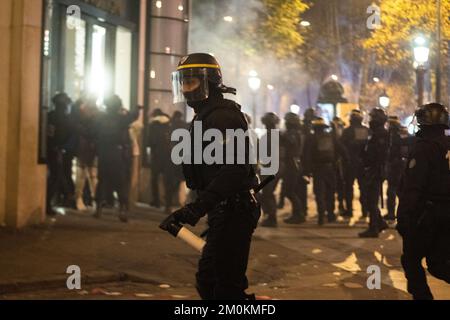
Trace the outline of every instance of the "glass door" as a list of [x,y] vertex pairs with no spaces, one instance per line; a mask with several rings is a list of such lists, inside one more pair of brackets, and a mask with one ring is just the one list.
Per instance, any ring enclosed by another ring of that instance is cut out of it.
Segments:
[[63,27],[64,29],[64,36],[63,59],[64,63],[63,67],[64,69],[64,91],[74,100],[78,99],[83,93],[85,89],[85,71],[86,53],[85,55],[86,47],[86,21],[82,19],[69,16],[66,20]]
[[102,105],[103,103],[110,78],[107,73],[106,54],[106,36],[107,30],[105,27],[98,25],[93,25],[91,35],[90,65],[90,69],[88,77],[88,93],[96,97],[98,105]]

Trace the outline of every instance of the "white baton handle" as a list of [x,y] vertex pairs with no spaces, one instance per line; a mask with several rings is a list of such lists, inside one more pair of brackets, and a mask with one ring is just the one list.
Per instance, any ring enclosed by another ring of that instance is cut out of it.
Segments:
[[194,248],[201,253],[206,243],[203,239],[197,236],[185,227],[182,227],[179,232],[178,231],[177,237],[184,241],[189,245]]

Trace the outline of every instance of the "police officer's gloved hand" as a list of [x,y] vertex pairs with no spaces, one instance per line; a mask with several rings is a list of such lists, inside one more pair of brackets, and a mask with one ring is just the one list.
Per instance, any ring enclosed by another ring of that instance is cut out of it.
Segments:
[[201,202],[193,202],[195,203],[191,203],[172,213],[173,218],[177,221],[184,224],[188,224],[192,226],[195,226],[198,222],[206,213],[205,209]]

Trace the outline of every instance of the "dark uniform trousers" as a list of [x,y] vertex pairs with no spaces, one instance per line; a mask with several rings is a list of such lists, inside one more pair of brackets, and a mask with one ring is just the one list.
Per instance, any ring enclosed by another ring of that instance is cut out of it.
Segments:
[[431,299],[432,295],[426,279],[426,274],[422,264],[422,259],[426,257],[428,271],[437,278],[450,283],[450,203],[442,203],[440,204],[435,204],[433,208],[421,218],[421,222],[419,226],[415,227],[412,235],[403,235],[403,253],[401,258],[401,262],[408,282],[408,292],[412,294],[416,299]]
[[366,177],[366,184],[365,188],[367,197],[367,208],[369,215],[370,220],[369,227],[371,229],[379,231],[383,221],[379,207],[379,203],[381,195],[381,187],[384,180],[380,177]]
[[[278,184],[279,179],[277,177],[275,180],[266,185],[264,189],[262,190],[260,200],[263,213],[268,216],[268,219],[272,221],[276,221],[277,204],[276,200],[275,191]],[[263,180],[267,177],[263,176],[261,176],[262,180]]]
[[387,169],[387,178],[388,184],[387,197],[387,201],[388,217],[395,217],[396,207],[396,200],[397,194],[401,179],[402,174],[405,168],[404,162],[400,160],[396,161],[388,164]]
[[248,288],[248,281],[246,276],[246,272],[252,235],[257,225],[260,215],[260,210],[259,206],[252,202],[249,193],[232,198],[221,205],[208,214],[208,222],[209,228],[206,243],[199,262],[198,271],[196,275],[198,292],[203,300],[241,300],[249,298],[244,291]]
[[127,160],[122,146],[118,145],[105,148],[99,151],[98,160],[98,171],[99,181],[97,191],[97,205],[100,205],[108,198],[106,197],[116,191],[119,199],[120,205],[128,207],[128,201],[129,169]]
[[308,208],[307,203],[308,205],[307,190],[308,185],[307,183],[302,176],[299,177],[298,188],[298,195],[300,199],[302,208],[302,212],[304,213],[305,217],[307,216]]
[[313,168],[313,188],[316,200],[318,213],[322,218],[324,213],[326,210],[329,216],[334,214],[335,204],[336,177],[336,170],[334,164],[327,164],[319,165]]
[[304,217],[305,215],[304,207],[301,200],[298,192],[299,186],[299,179],[297,171],[295,168],[291,168],[286,166],[286,171],[283,175],[282,180],[283,178],[283,183],[284,193],[291,203],[292,207],[292,217]]
[[352,213],[353,209],[354,189],[354,185],[356,179],[357,180],[360,193],[359,200],[361,204],[363,217],[367,215],[367,194],[364,181],[363,174],[363,169],[361,164],[358,165],[353,163],[350,163],[346,165],[344,172],[345,176],[345,187],[346,191],[345,195],[346,201],[346,207],[349,213]]

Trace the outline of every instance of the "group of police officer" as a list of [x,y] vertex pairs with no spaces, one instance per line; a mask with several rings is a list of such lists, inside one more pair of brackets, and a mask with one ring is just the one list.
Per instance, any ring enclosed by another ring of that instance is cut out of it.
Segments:
[[[446,134],[449,124],[448,110],[440,104],[429,104],[415,112],[420,129],[415,144],[411,146],[408,157],[403,153],[410,139],[402,138],[398,118],[390,117],[389,132],[385,127],[389,119],[383,109],[375,108],[370,112],[369,127],[364,126],[361,111],[353,110],[350,117],[350,127],[343,129],[339,119],[335,119],[332,131],[323,119],[314,115],[314,110],[308,109],[302,121],[295,113],[287,113],[285,117],[286,128],[280,135],[280,170],[275,180],[266,186],[260,199],[262,208],[266,216],[261,226],[276,227],[277,203],[275,193],[277,182],[282,181],[281,200],[287,197],[292,204],[292,214],[285,222],[291,224],[304,223],[307,212],[307,185],[312,176],[316,198],[319,224],[336,221],[335,196],[338,172],[342,172],[340,190],[344,217],[352,217],[353,183],[358,180],[361,196],[362,215],[370,218],[369,228],[359,237],[376,237],[388,226],[381,215],[379,205],[386,173],[389,182],[388,219],[395,218],[395,196],[399,194],[398,229],[404,240],[402,262],[408,282],[408,289],[415,299],[432,299],[421,262],[423,257],[427,257],[429,270],[434,276],[450,282],[450,139]],[[252,192],[257,186],[257,172],[250,163],[240,164],[196,164],[192,161],[182,165],[187,186],[197,193],[196,200],[175,211],[159,226],[166,231],[172,223],[196,225],[203,216],[208,215],[209,230],[197,271],[197,289],[202,299],[254,299],[244,292],[248,286],[246,274],[251,238],[260,217],[260,207]],[[195,53],[182,58],[173,77],[174,102],[186,102],[196,113],[194,121],[201,121],[203,130],[214,128],[224,132],[228,129],[248,129],[248,123],[238,104],[223,97],[223,93],[235,93],[235,89],[223,86],[221,69],[216,59],[209,54]],[[275,113],[268,113],[262,119],[269,136],[281,121]]]
[[[262,223],[264,227],[277,227],[275,191],[278,181],[282,180],[281,197],[285,196],[292,202],[292,215],[284,222],[292,224],[304,223],[307,212],[307,185],[313,177],[313,189],[317,205],[318,224],[323,226],[326,216],[327,222],[335,222],[337,218],[335,211],[335,195],[338,195],[340,215],[351,219],[353,212],[354,181],[357,180],[359,186],[362,217],[370,217],[369,229],[359,235],[363,237],[377,237],[380,232],[387,227],[387,223],[382,219],[379,208],[379,203],[382,196],[382,185],[387,173],[389,186],[388,193],[388,204],[389,212],[385,219],[395,220],[396,192],[411,140],[401,127],[398,117],[389,117],[389,132],[384,128],[388,118],[383,109],[376,108],[371,111],[369,127],[363,125],[363,116],[361,110],[352,110],[350,117],[350,126],[345,128],[342,120],[336,117],[329,126],[322,117],[315,116],[312,108],[305,112],[303,123],[297,114],[289,112],[284,117],[286,129],[280,133],[280,172],[276,180],[263,190],[261,204],[266,217]],[[281,119],[274,113],[266,113],[262,119],[269,135],[279,125]]]

